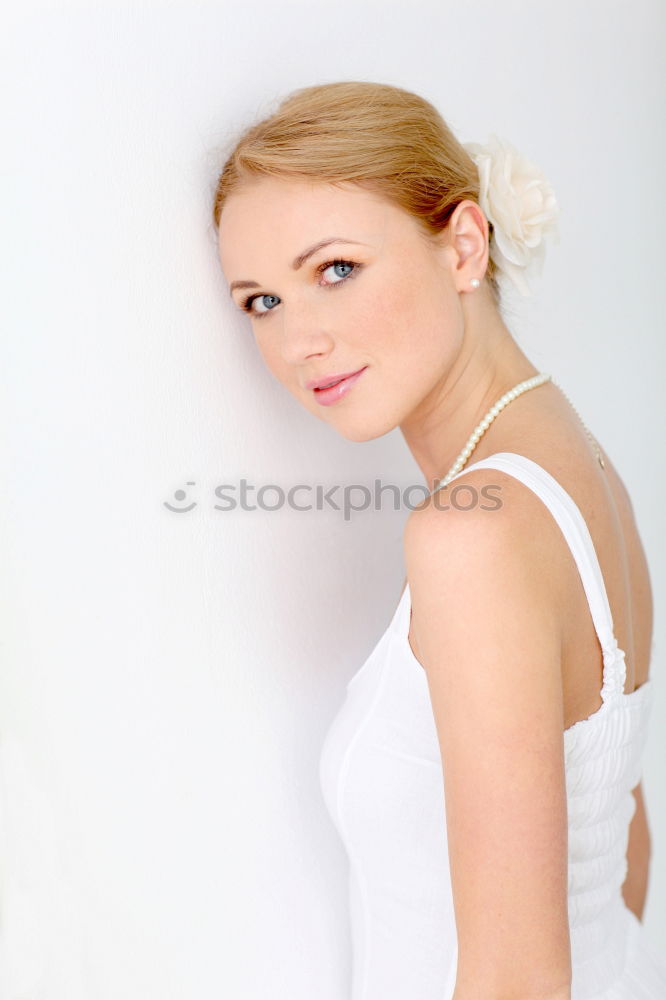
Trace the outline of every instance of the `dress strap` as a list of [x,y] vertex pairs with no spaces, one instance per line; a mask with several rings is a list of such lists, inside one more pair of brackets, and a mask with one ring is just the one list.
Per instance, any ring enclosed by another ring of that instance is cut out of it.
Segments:
[[560,528],[575,560],[585,592],[596,632],[603,652],[603,683],[601,695],[604,702],[609,694],[623,691],[626,674],[626,668],[623,651],[619,650],[615,636],[612,615],[601,570],[590,532],[579,508],[570,495],[550,473],[537,463],[523,455],[510,452],[499,452],[469,465],[451,478],[448,485],[466,472],[476,468],[493,468],[513,476],[521,481],[538,496],[549,509]]

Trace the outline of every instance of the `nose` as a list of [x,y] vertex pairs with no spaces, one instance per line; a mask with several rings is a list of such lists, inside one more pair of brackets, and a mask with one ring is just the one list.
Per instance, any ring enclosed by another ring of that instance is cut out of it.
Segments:
[[293,304],[283,310],[280,344],[281,354],[285,363],[296,366],[301,365],[312,357],[326,357],[333,349],[334,337],[326,327],[316,309],[303,306],[295,307]]

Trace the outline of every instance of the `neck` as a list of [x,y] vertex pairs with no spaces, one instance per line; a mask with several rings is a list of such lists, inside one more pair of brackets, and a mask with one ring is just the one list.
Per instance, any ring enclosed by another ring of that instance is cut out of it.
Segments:
[[[429,491],[449,471],[477,425],[503,394],[521,382],[540,373],[518,346],[489,296],[482,293],[474,300],[475,293],[461,296],[462,332],[460,349],[451,367],[428,395],[401,425],[403,436],[421,470]],[[502,433],[503,410],[481,437],[466,464],[470,464],[497,451],[497,439]],[[521,396],[507,404],[508,408],[520,406]]]

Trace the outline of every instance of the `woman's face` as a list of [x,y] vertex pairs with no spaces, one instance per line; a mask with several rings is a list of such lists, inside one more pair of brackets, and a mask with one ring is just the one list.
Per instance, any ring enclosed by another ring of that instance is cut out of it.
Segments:
[[[352,184],[338,188],[326,183],[261,177],[230,197],[222,210],[219,229],[220,261],[237,307],[247,309],[257,345],[269,370],[309,412],[326,422],[348,440],[371,440],[406,422],[418,412],[426,416],[459,352],[464,330],[455,270],[456,255],[444,238],[437,246],[427,242],[411,216],[391,203]],[[326,394],[308,388],[308,383],[362,370],[361,376]],[[318,243],[335,237],[340,240],[297,260]]]

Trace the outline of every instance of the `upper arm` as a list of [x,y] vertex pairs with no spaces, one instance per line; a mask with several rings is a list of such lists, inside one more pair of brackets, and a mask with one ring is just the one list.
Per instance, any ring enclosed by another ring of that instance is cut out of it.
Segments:
[[[568,857],[561,670],[561,636],[546,567],[540,563],[533,530],[528,532],[524,505],[505,504],[495,510],[416,509],[407,521],[404,543],[415,633],[421,662],[426,673],[439,740],[444,777],[446,824],[458,943],[456,998],[567,994],[571,974],[568,917]],[[469,474],[482,485],[483,469]]]

